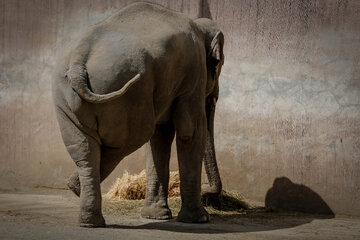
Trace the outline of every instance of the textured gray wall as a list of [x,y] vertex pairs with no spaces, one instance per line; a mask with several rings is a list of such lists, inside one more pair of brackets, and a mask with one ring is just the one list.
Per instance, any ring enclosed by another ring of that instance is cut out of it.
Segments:
[[[360,8],[360,0],[320,0],[314,1],[268,0],[246,1],[226,0],[158,1],[154,2],[182,12],[193,18],[201,16],[213,18],[224,31],[226,43],[225,50],[226,59],[221,79],[221,89],[215,124],[216,144],[219,166],[225,188],[239,191],[248,198],[259,203],[290,202],[300,199],[309,205],[317,199],[314,195],[321,199],[336,213],[360,215]],[[27,0],[0,0],[0,188],[8,189],[39,186],[64,187],[64,180],[75,168],[64,147],[58,130],[51,99],[50,78],[55,56],[85,28],[105,18],[118,9],[134,1],[116,0]],[[147,151],[145,147],[125,159],[102,186],[106,190],[115,178],[127,170],[134,173],[144,169]],[[172,169],[176,169],[177,163],[173,153]]]

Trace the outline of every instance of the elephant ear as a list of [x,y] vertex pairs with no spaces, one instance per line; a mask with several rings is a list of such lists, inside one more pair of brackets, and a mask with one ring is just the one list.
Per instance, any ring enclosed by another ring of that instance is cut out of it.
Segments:
[[221,62],[222,64],[224,59],[223,51],[224,37],[224,36],[222,32],[220,31],[218,31],[215,35],[211,43],[210,48],[208,55],[210,58],[210,60],[214,69],[214,73],[216,72],[218,75],[218,68]]

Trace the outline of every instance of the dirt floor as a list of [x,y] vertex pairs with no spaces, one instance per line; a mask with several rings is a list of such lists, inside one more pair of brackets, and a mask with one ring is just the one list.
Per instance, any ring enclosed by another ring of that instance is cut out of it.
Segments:
[[[84,239],[88,240],[95,239],[179,239],[283,239],[324,239],[328,240],[335,239],[360,239],[360,218],[341,216],[334,217],[317,215],[309,215],[294,213],[274,212],[259,208],[253,210],[231,211],[225,214],[214,211],[211,215],[211,222],[207,224],[188,224],[172,221],[163,221],[149,220],[141,218],[139,212],[143,202],[139,200],[128,202],[116,202],[105,200],[103,206],[107,227],[94,229],[81,228],[77,226],[77,220],[79,200],[70,191],[64,190],[36,189],[29,192],[0,192],[0,239]],[[176,200],[170,203],[175,216],[178,208]]]

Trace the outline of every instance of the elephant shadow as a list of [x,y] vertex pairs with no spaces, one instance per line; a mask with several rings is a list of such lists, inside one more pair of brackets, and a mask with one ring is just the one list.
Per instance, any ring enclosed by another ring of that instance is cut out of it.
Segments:
[[187,233],[215,234],[243,232],[257,232],[296,227],[297,226],[312,222],[315,219],[328,219],[334,217],[334,213],[326,203],[319,195],[309,188],[303,185],[295,184],[285,177],[275,178],[273,185],[268,191],[265,198],[265,207],[248,208],[242,204],[234,205],[236,209],[232,209],[228,207],[224,208],[221,214],[215,212],[210,215],[210,223],[202,224],[193,224],[176,222],[175,219],[162,221],[150,220],[145,220],[145,223],[135,226],[117,225],[119,224],[107,225],[108,228],[136,230],[137,229],[158,230]]
[[315,192],[308,187],[298,184],[293,183],[291,180],[285,177],[280,177],[275,179],[272,187],[268,191],[265,198],[265,206],[269,208],[273,208],[278,209],[285,211],[293,211],[305,213],[316,214],[323,214],[329,217],[334,217],[334,213],[324,200]]

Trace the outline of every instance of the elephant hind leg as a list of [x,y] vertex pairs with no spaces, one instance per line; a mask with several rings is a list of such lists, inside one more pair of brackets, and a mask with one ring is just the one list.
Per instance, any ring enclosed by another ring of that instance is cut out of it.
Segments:
[[147,160],[146,171],[146,197],[145,204],[141,212],[142,217],[162,220],[167,219],[171,219],[172,215],[167,202],[169,178],[169,164],[171,148],[171,145],[174,138],[175,131],[172,122],[167,124],[157,125],[155,132],[150,141],[150,143],[152,154]]
[[70,120],[66,114],[59,109],[57,112],[61,132],[64,143],[71,157],[76,164],[81,188],[80,199],[80,204],[79,225],[85,227],[100,227],[105,226],[105,221],[102,215],[101,208],[100,174],[100,144],[92,137],[91,137],[79,129],[74,123],[74,121]]
[[[104,147],[104,145],[101,149],[100,175],[100,182],[104,181],[112,172],[124,157],[123,151],[120,150],[120,149]],[[78,171],[76,171],[68,178],[66,183],[70,190],[72,190],[79,198],[80,196],[80,183]]]
[[66,184],[68,187],[76,196],[80,197],[80,193],[81,191],[79,175],[77,171],[76,171],[66,180]]
[[[80,198],[80,213],[79,220],[80,226],[87,227],[100,227],[105,226],[105,221],[102,215],[101,207],[101,203],[102,199],[100,185],[100,147],[98,143],[91,137],[87,137],[83,146],[75,150],[75,153],[71,153],[71,155],[75,162],[77,166],[79,177],[81,189]],[[70,152],[73,150],[68,150]]]

